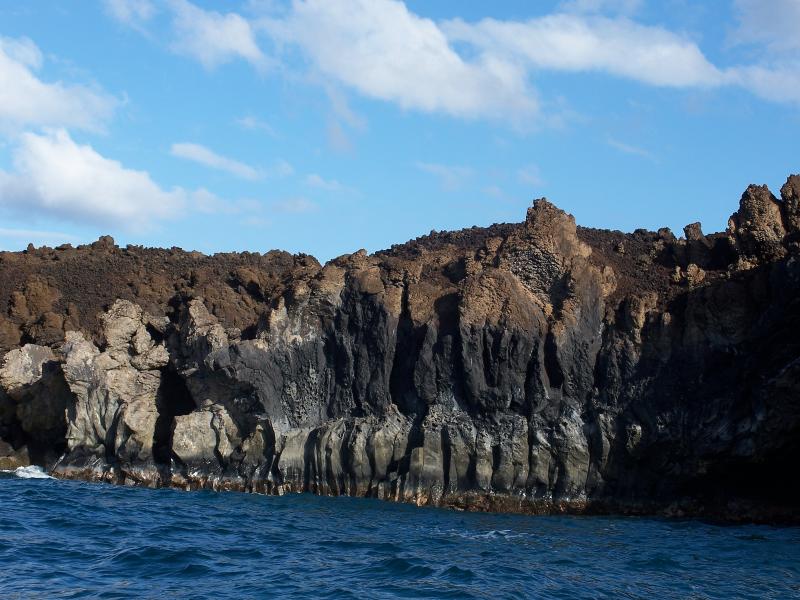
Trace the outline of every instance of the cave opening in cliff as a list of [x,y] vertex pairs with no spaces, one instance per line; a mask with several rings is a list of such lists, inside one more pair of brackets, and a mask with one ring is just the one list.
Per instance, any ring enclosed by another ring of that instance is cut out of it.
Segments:
[[186,415],[192,412],[196,407],[195,403],[183,377],[173,369],[168,367],[162,373],[161,381],[156,400],[158,415],[154,431],[153,454],[155,462],[161,464],[168,464],[171,456],[170,439],[176,416]]
[[[705,475],[690,482],[685,491],[687,495],[704,498],[710,507],[716,508],[728,505],[732,502],[740,502],[757,506],[796,511],[800,500],[800,479],[787,474],[794,473],[800,458],[800,441],[796,441],[785,447],[769,453],[757,460],[723,460],[713,466]],[[791,436],[796,440],[800,440],[800,431],[795,431]]]

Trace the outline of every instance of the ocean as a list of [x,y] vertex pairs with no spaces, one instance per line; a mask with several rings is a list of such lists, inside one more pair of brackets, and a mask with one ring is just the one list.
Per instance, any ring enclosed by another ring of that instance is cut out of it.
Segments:
[[800,528],[713,524],[695,520],[617,517],[537,517],[459,512],[354,498],[324,498],[306,494],[271,497],[250,494],[141,489],[49,479],[34,468],[0,475],[0,598],[215,598],[494,598],[800,598]]

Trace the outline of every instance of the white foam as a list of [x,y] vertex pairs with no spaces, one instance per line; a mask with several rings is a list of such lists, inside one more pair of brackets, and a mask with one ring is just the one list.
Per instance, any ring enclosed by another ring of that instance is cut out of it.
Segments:
[[42,467],[36,466],[26,466],[24,467],[19,467],[12,471],[3,471],[5,472],[12,473],[19,478],[30,479],[54,479],[46,473]]

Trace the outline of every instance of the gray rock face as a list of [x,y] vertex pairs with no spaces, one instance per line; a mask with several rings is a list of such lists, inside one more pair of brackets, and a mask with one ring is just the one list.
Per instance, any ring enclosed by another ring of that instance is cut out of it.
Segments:
[[77,332],[68,332],[62,351],[64,359],[63,373],[75,400],[67,412],[68,424],[66,435],[67,450],[71,456],[91,455],[101,459],[119,461],[123,464],[150,464],[153,460],[153,446],[158,415],[156,401],[161,381],[161,369],[167,365],[169,356],[164,345],[155,343],[146,326],[155,321],[143,313],[141,308],[127,301],[118,300],[102,318],[106,346],[102,351]]
[[[238,266],[218,285],[237,289],[235,308],[185,290],[175,293],[163,318],[152,317],[136,303],[119,299],[99,318],[100,332],[66,331],[64,344],[29,346],[7,353],[1,373],[0,420],[25,443],[45,431],[54,436],[56,406],[61,406],[64,454],[53,472],[59,475],[145,485],[369,496],[428,505],[525,512],[658,511],[747,519],[794,518],[800,490],[784,476],[800,457],[800,272],[795,179],[790,179],[779,201],[765,188],[749,187],[725,234],[703,234],[699,222],[686,227],[684,241],[666,230],[628,234],[580,229],[571,217],[543,199],[534,203],[522,224],[430,236],[376,255],[359,252],[297,273],[276,283],[272,273]],[[64,392],[58,405],[40,395],[60,377]],[[261,311],[249,326],[225,318],[247,310]],[[229,298],[233,291],[203,286],[217,298]],[[49,407],[45,412],[25,411],[39,402]],[[199,274],[191,271],[184,281],[201,283]]]
[[0,435],[23,452],[26,458],[21,460],[26,464],[30,453],[40,462],[51,462],[63,448],[63,441],[66,428],[65,412],[71,400],[70,395],[62,374],[58,358],[50,347],[27,344],[21,348],[8,352],[3,359],[0,369]]

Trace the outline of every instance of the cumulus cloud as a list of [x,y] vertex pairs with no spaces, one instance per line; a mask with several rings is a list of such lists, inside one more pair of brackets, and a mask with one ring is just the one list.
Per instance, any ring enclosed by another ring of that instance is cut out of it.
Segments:
[[0,128],[7,130],[29,126],[65,126],[100,131],[113,113],[117,100],[102,91],[81,85],[70,85],[59,82],[43,82],[35,73],[43,65],[43,56],[36,44],[26,37],[17,39],[0,37]]
[[354,0],[331,2],[324,0],[296,0],[286,17],[261,19],[259,27],[280,44],[298,46],[322,74],[371,98],[393,102],[406,109],[445,113],[465,117],[497,117],[536,113],[537,103],[534,92],[528,85],[525,71],[517,63],[482,53],[468,60],[454,50],[444,33],[435,22],[410,12],[403,3],[395,0]]
[[127,168],[117,161],[103,157],[90,146],[77,144],[64,129],[59,129],[40,134],[28,133],[22,134],[13,155],[13,172],[0,171],[0,208],[32,218],[39,217],[58,218],[77,223],[116,227],[133,231],[146,230],[159,221],[177,217],[196,201],[210,204],[209,193],[204,190],[190,192],[178,187],[166,191],[155,183],[147,172]]
[[[498,118],[527,128],[541,116],[540,103],[533,83],[537,73],[544,70],[575,73],[598,72],[652,86],[679,88],[715,88],[736,86],[769,100],[800,103],[800,38],[793,34],[800,17],[799,0],[734,0],[739,24],[733,35],[734,42],[759,45],[767,54],[750,63],[724,67],[712,63],[693,39],[662,26],[646,25],[631,19],[644,4],[643,0],[562,0],[554,13],[526,20],[436,21],[415,14],[401,0],[294,0],[277,10],[272,2],[250,2],[251,21],[233,12],[224,14],[200,8],[188,0],[168,0],[174,27],[173,48],[210,68],[240,58],[260,68],[284,60],[284,73],[292,73],[296,56],[301,56],[311,68],[311,80],[321,82],[330,97],[336,117],[328,127],[329,144],[335,149],[346,151],[353,145],[338,120],[357,128],[359,117],[350,111],[339,88],[352,90],[366,97],[396,104],[404,109],[469,118]],[[145,19],[150,17],[149,0],[109,0],[121,20]],[[276,53],[269,58],[258,44],[257,34],[266,35]]]
[[213,11],[207,11],[185,0],[170,0],[169,5],[173,12],[176,38],[172,47],[177,52],[198,60],[205,67],[210,69],[236,59],[244,59],[259,69],[265,67],[270,63],[257,44],[254,32],[249,22],[241,16],[235,13],[224,14]]
[[445,24],[444,28],[450,39],[471,44],[488,54],[511,60],[524,61],[530,68],[574,72],[599,71],[657,86],[683,87],[719,85],[723,80],[723,73],[708,61],[694,42],[662,28],[642,25],[625,18],[588,17],[568,14],[557,14],[524,21],[501,21],[488,18],[474,24],[455,19]]
[[[771,100],[792,97],[794,93],[769,91],[765,82],[774,73],[748,67],[721,68],[711,62],[693,39],[659,26],[644,25],[629,18],[643,3],[639,0],[568,0],[558,5],[561,12],[527,20],[485,19],[475,23],[456,19],[437,23],[411,12],[404,3],[394,0],[294,0],[285,13],[260,19],[256,28],[267,33],[279,48],[299,48],[317,73],[368,97],[392,102],[406,109],[444,113],[461,117],[497,117],[528,123],[540,111],[532,81],[538,71],[600,72],[654,86],[681,88],[709,88],[738,85]],[[754,5],[753,0],[740,0],[741,5]],[[781,5],[789,0],[776,0]]]
[[174,143],[171,148],[171,155],[190,160],[211,168],[227,172],[233,175],[244,179],[255,180],[263,178],[263,173],[254,167],[227,157],[218,154],[206,147],[195,143]]

